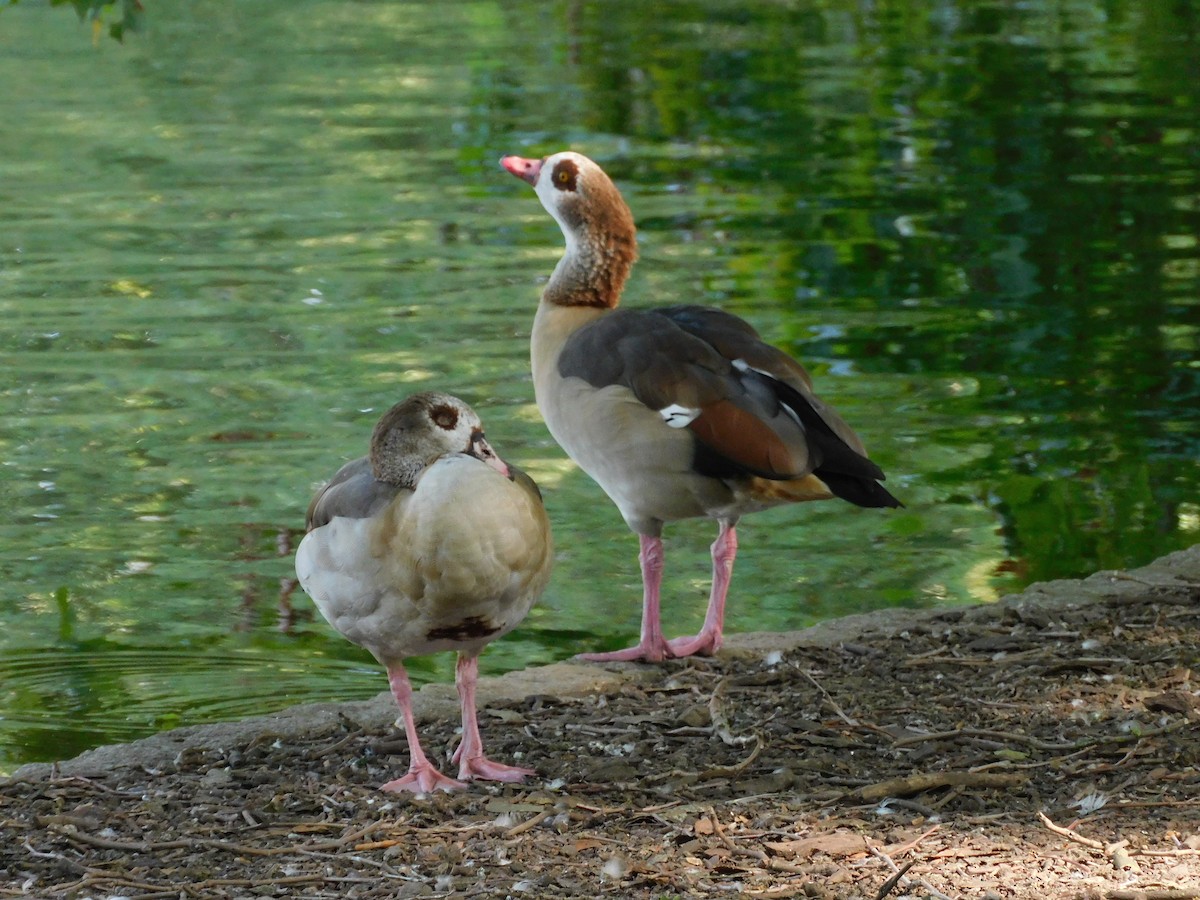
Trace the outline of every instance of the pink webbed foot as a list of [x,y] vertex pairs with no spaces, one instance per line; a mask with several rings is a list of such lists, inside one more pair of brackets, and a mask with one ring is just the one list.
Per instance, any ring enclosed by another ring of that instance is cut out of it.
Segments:
[[677,658],[692,656],[711,656],[716,654],[722,645],[725,604],[737,548],[735,520],[721,520],[718,535],[711,547],[713,566],[713,581],[708,608],[702,628],[696,636],[675,638],[667,642],[670,654]]
[[722,645],[722,634],[702,631],[695,636],[674,638],[667,642],[671,657],[682,658],[695,655],[704,656],[711,656],[716,654]]
[[595,662],[619,662],[642,661],[652,663],[659,663],[674,655],[662,633],[660,617],[660,595],[663,561],[663,551],[661,539],[653,535],[639,535],[640,547],[639,561],[641,566],[644,590],[642,626],[639,643],[633,647],[616,651],[579,654],[576,659]]
[[615,651],[577,654],[576,659],[593,662],[627,662],[642,661],[650,663],[659,663],[676,655],[668,642],[661,640],[656,641],[641,641],[637,646]]
[[402,664],[397,662],[388,666],[389,683],[400,710],[410,754],[410,766],[406,775],[381,786],[381,790],[391,792],[431,793],[437,790],[452,791],[465,789],[467,785],[444,775],[429,761],[422,750],[417,733],[412,708],[412,692],[410,682]]
[[678,658],[695,655],[708,656],[715,655],[722,645],[726,599],[737,549],[737,538],[733,520],[721,520],[718,535],[711,547],[713,566],[713,580],[709,603],[704,622],[700,632],[694,636],[675,638],[668,642],[671,653]]
[[458,778],[463,781],[478,779],[510,783],[517,783],[522,782],[527,778],[536,774],[534,770],[495,762],[481,755],[461,758],[457,752],[452,760],[460,764]]
[[718,633],[701,631],[698,635],[654,642],[643,642],[633,647],[616,651],[580,654],[575,658],[583,661],[600,662],[617,662],[640,661],[651,663],[659,663],[670,658],[682,658],[695,655],[706,656],[715,655],[722,645],[722,636]]
[[439,790],[447,791],[464,790],[468,786],[462,782],[445,776],[429,762],[419,765],[415,763],[404,777],[382,784],[379,790],[391,792],[411,792],[415,794],[427,794]]
[[451,758],[452,762],[459,765],[459,778],[463,780],[479,779],[503,782],[519,782],[536,773],[532,770],[495,762],[485,757],[478,725],[476,706],[477,656],[460,654],[456,670],[456,681],[459,693],[463,727],[463,738]]

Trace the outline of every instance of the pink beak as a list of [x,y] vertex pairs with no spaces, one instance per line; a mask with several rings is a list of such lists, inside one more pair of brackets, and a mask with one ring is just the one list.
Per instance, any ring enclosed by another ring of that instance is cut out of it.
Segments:
[[507,171],[532,185],[536,186],[543,160],[528,159],[510,155],[502,158],[499,162]]
[[471,442],[467,449],[468,453],[481,460],[487,465],[506,477],[511,477],[509,467],[495,452],[481,432],[476,432],[472,437]]
[[511,478],[511,473],[507,464],[498,456],[493,454],[483,460],[487,465],[507,478]]

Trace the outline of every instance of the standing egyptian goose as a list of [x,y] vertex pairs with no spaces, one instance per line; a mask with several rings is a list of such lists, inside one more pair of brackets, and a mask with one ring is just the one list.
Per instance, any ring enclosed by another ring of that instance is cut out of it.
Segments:
[[[567,246],[543,291],[533,325],[531,355],[536,402],[553,437],[614,501],[631,530],[638,534],[644,591],[641,636],[637,646],[621,651],[583,655],[592,660],[647,660],[715,653],[721,646],[726,597],[737,547],[735,526],[742,515],[784,503],[839,497],[864,507],[895,507],[901,505],[879,482],[885,475],[866,455],[862,442],[840,416],[813,394],[811,378],[799,363],[763,341],[749,324],[730,314],[702,306],[677,306],[648,310],[617,310],[621,291],[637,255],[634,220],[617,188],[597,164],[576,152],[560,152],[539,160],[506,156],[501,166],[534,187],[541,203],[561,227]],[[660,623],[660,595],[663,559],[661,533],[665,522],[694,517],[716,518],[720,530],[712,546],[713,580],[706,618],[698,635],[666,641]]]
[[[400,709],[412,760],[406,776],[382,785],[382,790],[422,792],[462,789],[464,780],[478,778],[510,782],[523,780],[532,771],[494,762],[483,755],[476,713],[477,657],[486,644],[515,628],[547,585],[552,565],[552,545],[547,517],[536,484],[521,471],[504,463],[486,442],[479,417],[463,401],[442,392],[416,393],[390,409],[378,422],[371,438],[369,455],[344,465],[315,496],[307,512],[307,533],[296,553],[298,579],[329,623],[349,640],[369,650],[387,670],[391,690]],[[458,781],[441,774],[420,749],[411,703],[412,690],[402,662],[406,657],[447,650],[457,650],[456,680],[462,711],[462,739],[451,761],[459,764]]]

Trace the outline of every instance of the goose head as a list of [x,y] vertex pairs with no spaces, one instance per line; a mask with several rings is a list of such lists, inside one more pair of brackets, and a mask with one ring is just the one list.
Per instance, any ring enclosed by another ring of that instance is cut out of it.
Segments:
[[565,255],[547,288],[551,300],[569,305],[616,305],[625,280],[636,258],[636,229],[631,211],[613,182],[600,166],[584,155],[571,151],[561,151],[538,160],[506,155],[500,163],[510,173],[532,185],[541,203],[559,225],[566,243]]
[[396,404],[381,417],[372,434],[369,457],[373,474],[376,479],[387,483],[412,488],[423,471],[443,456],[461,453],[475,457],[507,477],[510,471],[486,440],[481,420],[471,407],[453,395],[432,391],[415,394]]

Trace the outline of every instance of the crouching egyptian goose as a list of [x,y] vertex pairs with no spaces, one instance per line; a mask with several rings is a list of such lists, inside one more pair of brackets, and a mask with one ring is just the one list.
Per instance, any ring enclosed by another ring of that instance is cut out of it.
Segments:
[[[382,790],[424,793],[463,788],[463,780],[478,778],[509,782],[522,780],[531,770],[496,763],[484,757],[476,714],[477,657],[487,643],[514,629],[546,586],[553,564],[549,526],[538,489],[527,475],[502,461],[486,441],[478,415],[462,401],[445,393],[427,392],[411,396],[390,409],[374,427],[369,455],[344,465],[315,496],[307,512],[307,533],[295,554],[298,579],[330,624],[348,639],[368,649],[387,670],[391,690],[400,709],[412,760],[406,776],[382,785]],[[411,703],[412,690],[402,662],[406,657],[446,650],[457,650],[456,680],[462,711],[462,739],[452,759],[459,767],[457,781],[441,774],[420,749]]]
[[[560,152],[539,160],[508,156],[500,161],[506,170],[529,183],[565,235],[566,248],[544,289],[533,325],[531,353],[536,402],[554,438],[615,502],[630,529],[639,535],[644,592],[641,637],[637,646],[621,651],[583,655],[592,660],[648,660],[714,653],[721,647],[725,602],[737,546],[735,526],[742,515],[780,504],[838,497],[864,507],[897,507],[901,503],[877,482],[885,475],[866,455],[862,442],[839,415],[814,395],[810,376],[798,362],[763,341],[750,325],[729,313],[700,306],[676,306],[647,310],[617,310],[622,288],[637,255],[633,215],[610,179],[596,163],[578,153]],[[712,546],[713,582],[705,622],[696,636],[665,641],[660,622],[660,589],[663,561],[661,534],[665,522],[694,517],[716,518],[720,530]]]

